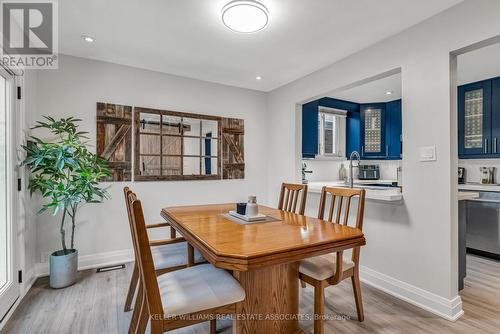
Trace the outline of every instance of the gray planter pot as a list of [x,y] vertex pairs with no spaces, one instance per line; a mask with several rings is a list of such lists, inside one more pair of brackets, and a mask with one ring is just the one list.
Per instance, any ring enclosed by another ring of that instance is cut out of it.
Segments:
[[78,251],[74,249],[68,249],[66,255],[62,249],[51,254],[50,259],[50,288],[62,288],[67,287],[75,283],[77,278],[78,260]]

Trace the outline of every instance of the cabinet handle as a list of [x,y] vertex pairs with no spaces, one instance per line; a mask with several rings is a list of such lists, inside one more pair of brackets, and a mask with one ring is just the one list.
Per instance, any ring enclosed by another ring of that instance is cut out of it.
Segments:
[[486,137],[484,140],[484,153],[488,153],[488,149],[487,147],[488,143],[488,139]]
[[361,150],[361,155],[363,158],[364,154],[364,145],[362,145]]
[[497,153],[497,137],[495,137],[494,140],[494,153]]
[[384,156],[388,157],[389,147],[389,145],[386,145],[386,155]]

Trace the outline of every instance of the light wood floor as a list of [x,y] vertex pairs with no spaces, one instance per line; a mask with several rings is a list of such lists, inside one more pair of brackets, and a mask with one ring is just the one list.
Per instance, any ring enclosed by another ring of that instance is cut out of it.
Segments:
[[[362,324],[357,321],[351,286],[348,282],[326,289],[326,313],[337,315],[338,320],[327,321],[325,325],[326,333],[471,333],[500,333],[500,263],[474,256],[468,256],[468,262],[466,286],[462,293],[465,315],[454,323],[447,321],[366,285],[362,286],[365,314],[365,320]],[[132,266],[127,265],[127,269],[101,273],[89,270],[81,272],[79,283],[71,287],[60,290],[49,289],[47,277],[39,279],[22,302],[1,333],[29,334],[34,333],[66,334],[123,333],[127,332],[130,315],[123,312],[123,304]],[[312,313],[313,293],[312,288],[301,289],[300,301],[301,313]],[[208,324],[201,324],[171,332],[172,333],[195,334],[208,332]],[[218,322],[219,333],[231,333],[231,322]],[[302,328],[308,333],[312,333],[312,321],[301,321]]]

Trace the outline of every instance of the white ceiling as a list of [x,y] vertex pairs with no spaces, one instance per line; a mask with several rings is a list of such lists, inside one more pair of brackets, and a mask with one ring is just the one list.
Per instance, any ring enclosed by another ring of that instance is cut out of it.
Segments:
[[[397,33],[462,1],[456,0],[261,0],[269,9],[271,17],[269,25],[262,31],[252,34],[237,34],[224,27],[220,20],[220,8],[230,0],[74,0],[59,2],[60,53],[112,62],[220,83],[265,91],[269,91],[337,61],[368,46]],[[91,45],[82,41],[81,34],[94,36],[97,41]],[[258,75],[264,77],[260,82],[254,78]]]
[[[400,99],[402,94],[401,89],[401,72],[378,80],[372,81],[362,85],[342,91],[338,91],[325,95],[327,96],[348,101],[359,103],[364,103],[387,102]],[[388,95],[385,92],[392,91],[392,94]]]

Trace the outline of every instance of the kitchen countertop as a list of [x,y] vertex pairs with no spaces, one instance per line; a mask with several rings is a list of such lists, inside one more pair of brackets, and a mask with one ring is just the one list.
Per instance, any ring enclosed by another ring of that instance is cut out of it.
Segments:
[[458,194],[458,200],[460,201],[467,200],[471,200],[478,199],[480,195],[479,194],[478,192],[464,191],[459,191]]
[[[355,180],[354,187],[358,187],[366,189],[366,199],[371,200],[383,201],[392,202],[397,202],[402,201],[403,195],[400,188],[396,187],[389,187],[365,186],[366,184],[387,183],[397,182],[394,180]],[[342,181],[310,181],[308,184],[308,193],[321,193],[322,186],[337,187],[349,187]]]
[[459,190],[478,191],[496,192],[500,192],[500,184],[492,184],[490,185],[486,184],[474,183],[470,182],[470,183],[463,184],[459,184],[458,187]]

